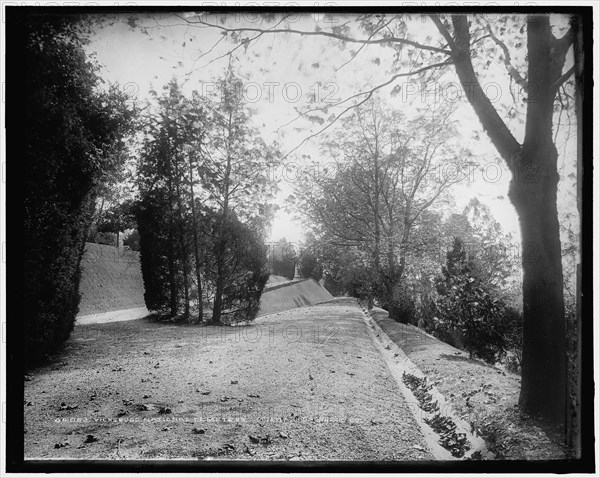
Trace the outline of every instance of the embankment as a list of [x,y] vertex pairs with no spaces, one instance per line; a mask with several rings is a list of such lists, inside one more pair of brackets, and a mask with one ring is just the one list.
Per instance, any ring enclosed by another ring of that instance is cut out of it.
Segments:
[[334,298],[326,289],[313,279],[305,279],[300,281],[292,281],[288,283],[281,283],[264,291],[261,298],[260,316],[284,311],[300,307],[309,306],[328,301]]
[[79,316],[103,313],[112,311],[144,307],[144,290],[139,257],[139,253],[128,249],[93,243],[86,243],[86,247],[82,261],[82,274],[80,286],[81,299]]

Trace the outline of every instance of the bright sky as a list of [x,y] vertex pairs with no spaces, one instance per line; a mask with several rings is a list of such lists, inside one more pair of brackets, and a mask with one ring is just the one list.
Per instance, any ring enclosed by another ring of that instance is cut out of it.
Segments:
[[[299,112],[310,107],[316,94],[323,100],[343,99],[367,87],[389,80],[392,51],[376,45],[363,48],[350,63],[343,66],[360,46],[348,45],[342,49],[336,41],[319,37],[272,34],[261,37],[245,50],[242,45],[233,56],[244,83],[244,96],[255,110],[253,121],[267,141],[277,139],[284,153],[292,150],[320,126],[301,119],[293,122]],[[218,94],[213,83],[228,65],[228,57],[220,57],[233,46],[217,29],[192,26],[183,20],[198,18],[193,14],[161,15],[138,15],[139,26],[146,27],[146,33],[140,28],[131,29],[123,15],[111,25],[98,30],[88,48],[96,52],[99,63],[104,66],[102,75],[111,82],[118,82],[134,97],[143,101],[151,88],[159,89],[174,76],[185,82],[184,91],[189,92],[195,89],[207,95]],[[453,195],[458,213],[473,196],[487,204],[506,232],[511,232],[517,241],[520,237],[516,214],[507,197],[509,176],[508,171],[487,138],[470,106],[461,94],[454,72],[450,69],[439,81],[437,93],[456,103],[455,119],[459,120],[465,146],[469,147],[482,168],[454,187]],[[418,106],[432,100],[431,89],[426,92],[410,80],[393,84],[381,93],[388,96],[393,86],[400,84],[402,93],[390,100],[408,115]],[[500,104],[512,101],[506,69],[500,64],[491,66],[485,73],[488,95]],[[284,237],[293,242],[300,242],[306,229],[281,208],[277,214],[272,228],[271,241]],[[561,164],[565,164],[565,174],[575,168],[575,140],[574,119],[571,128],[561,127],[557,140]],[[339,16],[330,18],[308,15],[297,16],[291,28],[313,31],[316,25],[323,29],[346,22],[350,17]],[[319,160],[318,136],[296,150],[285,162],[297,165],[306,164],[307,158]],[[431,21],[418,16],[408,22],[410,32],[414,32],[414,39],[424,41],[437,34]],[[272,27],[277,21],[261,24],[255,14],[229,13],[224,19],[229,26]],[[559,194],[559,209],[576,212],[574,189],[562,188]],[[285,182],[283,166],[278,172],[280,190],[276,202],[282,206],[291,186]],[[523,129],[518,117],[510,125],[517,139],[522,139]],[[213,22],[221,20],[212,15],[203,19]]]

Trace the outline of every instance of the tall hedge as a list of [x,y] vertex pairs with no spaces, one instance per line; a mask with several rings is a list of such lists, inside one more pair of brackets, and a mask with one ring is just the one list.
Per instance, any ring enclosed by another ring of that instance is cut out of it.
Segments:
[[92,216],[97,185],[120,164],[119,152],[123,146],[122,138],[130,126],[131,113],[125,105],[125,96],[115,88],[104,94],[98,90],[97,66],[86,57],[84,46],[91,24],[75,16],[32,15],[21,16],[19,23],[24,39],[24,85],[25,92],[22,130],[25,141],[22,158],[24,162],[24,288],[23,293],[25,358],[31,363],[54,351],[69,335],[73,327],[80,299],[79,290],[80,268],[87,232]]

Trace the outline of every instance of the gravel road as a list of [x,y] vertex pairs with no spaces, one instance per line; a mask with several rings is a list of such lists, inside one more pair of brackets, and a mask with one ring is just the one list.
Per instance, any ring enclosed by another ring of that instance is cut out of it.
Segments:
[[77,326],[62,355],[48,365],[33,372],[25,381],[25,439],[26,459],[130,459],[273,460],[432,460],[419,428],[385,362],[370,337],[355,300],[338,299],[328,303],[261,317],[250,327],[198,327],[157,323],[148,319]]

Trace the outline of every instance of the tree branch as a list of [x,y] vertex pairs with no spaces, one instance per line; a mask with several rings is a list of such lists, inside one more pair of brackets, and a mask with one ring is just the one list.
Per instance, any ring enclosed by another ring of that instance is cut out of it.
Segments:
[[551,86],[551,87],[557,91],[562,85],[575,71],[575,65],[573,65],[570,69],[558,78]]
[[574,39],[574,29],[572,25],[565,35],[559,39],[557,39],[552,34],[553,42],[552,53],[558,63],[563,62],[567,52],[570,47],[573,43]]
[[430,17],[450,47],[453,53],[456,46],[453,38],[450,33],[446,27],[441,21],[438,14],[431,14]]
[[512,79],[523,89],[523,91],[527,92],[528,86],[527,82],[512,64],[511,59],[511,55],[509,50],[505,43],[496,36],[493,32],[491,26],[488,21],[487,26],[487,30],[491,39],[502,49],[504,56],[504,63],[507,70]]
[[378,39],[358,39],[331,32],[321,31],[306,31],[287,28],[267,29],[242,27],[240,28],[230,28],[215,24],[210,23],[200,19],[195,22],[185,18],[181,17],[180,18],[193,26],[199,24],[208,27],[213,27],[228,33],[254,32],[257,33],[288,33],[297,34],[303,36],[321,36],[328,37],[351,43],[370,44],[387,44],[396,43],[408,45],[420,49],[451,55],[451,51],[449,50],[428,45],[424,45],[414,41],[396,37],[389,37]]
[[470,54],[470,36],[469,27],[466,15],[452,15],[455,38],[453,52],[454,63],[458,77],[469,101],[492,142],[513,172],[515,167],[514,161],[520,151],[521,146],[502,119],[482,88],[474,70]]
[[[360,92],[350,96],[341,102],[339,102],[336,106],[347,102],[352,99],[362,96],[367,96],[363,100],[346,108],[329,123],[317,132],[310,135],[285,155],[284,159],[311,139],[324,132],[336,122],[340,118],[352,109],[360,106],[368,101],[376,91],[389,85],[399,78],[418,74],[431,69],[446,66],[452,64],[452,60],[446,60],[446,61],[430,65],[411,72],[401,73],[394,75],[387,81],[374,87],[367,91]],[[298,116],[301,117],[309,112],[306,112]]]

